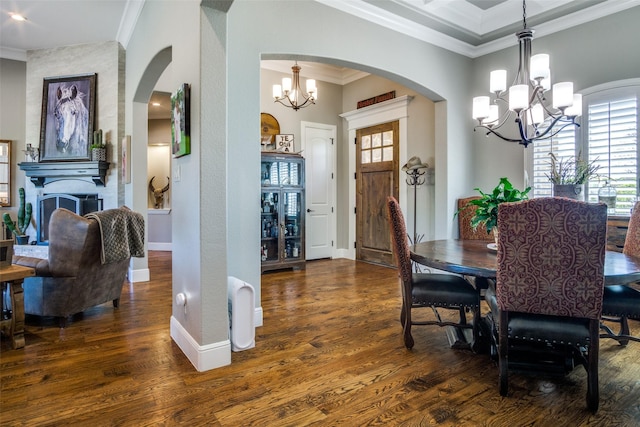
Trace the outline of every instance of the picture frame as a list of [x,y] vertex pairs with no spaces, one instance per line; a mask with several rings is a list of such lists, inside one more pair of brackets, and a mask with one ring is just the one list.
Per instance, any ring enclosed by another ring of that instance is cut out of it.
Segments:
[[0,240],[0,267],[8,267],[12,264],[13,248],[14,241],[12,240]]
[[173,157],[176,158],[190,154],[190,85],[184,82],[176,92],[171,95],[171,124],[172,140],[171,144]]
[[79,75],[44,78],[41,120],[40,144],[39,149],[41,162],[70,161],[90,161],[90,147],[94,126],[97,73]]
[[121,176],[124,183],[127,184],[131,183],[131,163],[130,159],[131,155],[131,135],[123,136],[121,150]]
[[291,153],[295,152],[294,147],[294,134],[279,134],[275,136],[275,141],[276,151],[283,152]]

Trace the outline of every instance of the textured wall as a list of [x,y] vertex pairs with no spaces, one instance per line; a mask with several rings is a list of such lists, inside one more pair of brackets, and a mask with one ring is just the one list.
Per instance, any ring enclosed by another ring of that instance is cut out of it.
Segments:
[[118,42],[108,42],[30,51],[27,54],[26,98],[26,128],[25,135],[26,143],[39,147],[43,90],[43,82],[45,78],[90,74],[97,73],[96,92],[96,103],[94,129],[102,129],[108,148],[108,160],[111,164],[105,187],[97,187],[92,183],[79,180],[62,180],[48,184],[43,188],[36,188],[29,180],[25,178],[25,189],[29,200],[35,205],[37,196],[41,194],[58,193],[70,193],[74,194],[97,193],[104,199],[104,209],[115,208],[122,204],[123,185],[119,175],[119,156],[121,140],[124,133],[124,50]]

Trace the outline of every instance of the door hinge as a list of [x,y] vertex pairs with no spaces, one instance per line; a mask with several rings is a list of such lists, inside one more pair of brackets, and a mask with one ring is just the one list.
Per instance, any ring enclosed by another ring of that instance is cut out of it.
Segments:
[[332,248],[334,246],[334,242],[332,239],[331,244]]
[[354,179],[357,179],[357,173],[354,173]]
[[334,138],[330,138],[332,146],[333,144],[334,146]]
[[354,207],[354,214],[357,214],[357,207]]
[[358,248],[357,247],[357,245],[355,241],[354,243],[354,249]]
[[335,212],[334,211],[334,207],[331,207],[331,213]]
[[357,138],[358,137],[354,138],[354,144],[358,145],[357,144]]
[[331,173],[331,179],[334,179],[334,173]]

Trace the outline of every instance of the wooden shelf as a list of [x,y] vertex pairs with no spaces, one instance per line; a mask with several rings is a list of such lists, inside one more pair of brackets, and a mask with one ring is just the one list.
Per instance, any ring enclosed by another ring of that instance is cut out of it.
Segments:
[[21,170],[25,171],[26,175],[36,187],[43,187],[47,184],[57,181],[62,180],[76,179],[94,183],[97,186],[105,186],[106,182],[106,176],[110,163],[103,161],[90,161],[88,162],[23,162],[18,164]]

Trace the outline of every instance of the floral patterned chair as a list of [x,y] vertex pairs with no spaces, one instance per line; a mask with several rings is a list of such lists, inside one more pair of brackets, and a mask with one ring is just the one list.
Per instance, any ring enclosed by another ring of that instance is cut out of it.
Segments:
[[570,352],[575,360],[587,370],[587,405],[593,412],[597,411],[599,403],[598,376],[599,331],[604,285],[604,262],[606,247],[606,229],[607,213],[605,204],[590,204],[564,198],[537,198],[521,202],[500,204],[498,216],[499,240],[497,258],[498,264],[495,295],[499,315],[498,326],[498,354],[500,395],[506,396],[508,392],[508,372],[512,367],[510,353],[515,346],[531,346],[532,352],[542,358],[547,348]]
[[[398,266],[402,292],[401,323],[403,327],[403,336],[405,347],[409,349],[413,348],[414,342],[411,332],[412,325],[427,325],[450,326],[462,328],[469,328],[473,330],[473,341],[472,346],[478,342],[478,329],[480,325],[480,301],[479,292],[468,282],[460,276],[449,274],[413,273],[411,264],[407,233],[403,214],[396,199],[390,196],[387,200],[388,216],[390,226],[394,256]],[[435,314],[435,320],[415,320],[412,314],[412,310],[418,308],[431,308]],[[459,321],[455,322],[442,319],[437,309],[444,309],[457,310],[459,314]],[[470,309],[473,313],[473,323],[467,323],[465,311]]]
[[[640,337],[630,335],[630,331],[628,323],[628,318],[640,319],[640,291],[630,286],[623,285],[605,286],[603,301],[603,320],[619,323],[621,328],[617,334],[610,329],[604,322],[601,327],[604,331],[600,338],[610,338],[615,339],[623,346],[627,344],[629,340],[640,342]],[[636,257],[640,257],[640,202],[636,202],[630,219],[622,253]]]

